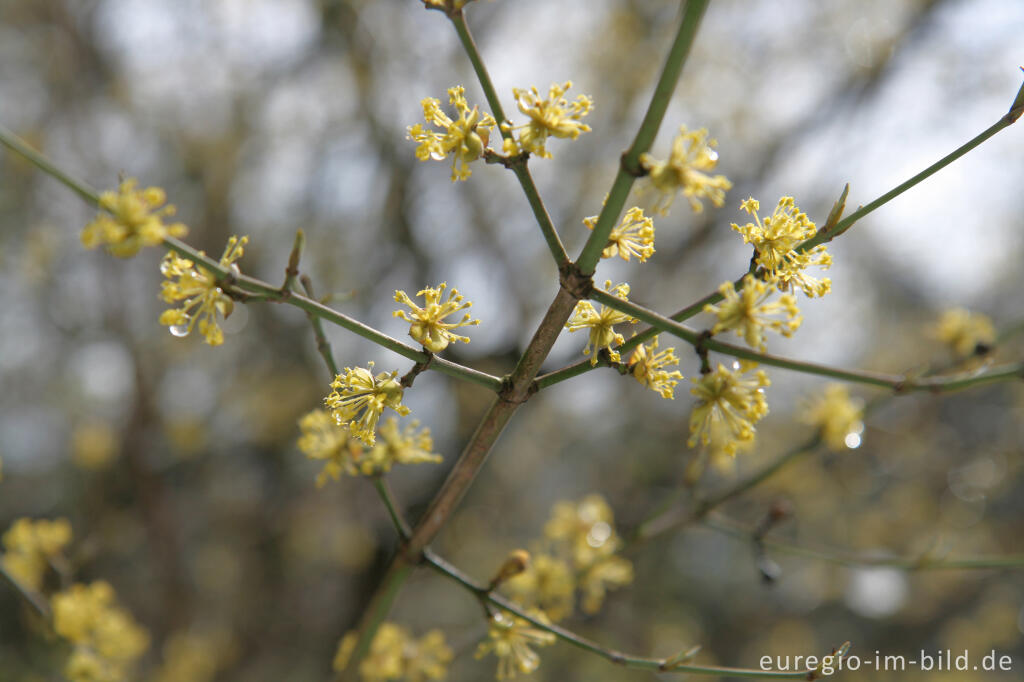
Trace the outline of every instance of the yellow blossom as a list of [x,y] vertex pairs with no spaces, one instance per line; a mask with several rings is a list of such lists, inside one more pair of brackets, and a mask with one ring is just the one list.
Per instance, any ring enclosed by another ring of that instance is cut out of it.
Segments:
[[[766,345],[765,340],[765,329],[775,331],[786,337],[790,337],[802,322],[793,294],[784,294],[775,302],[766,302],[775,289],[750,275],[743,277],[742,288],[737,292],[732,281],[726,282],[718,288],[724,300],[718,304],[709,304],[704,307],[704,312],[716,315],[718,320],[711,330],[713,334],[732,329],[752,347],[764,350]],[[783,319],[772,319],[772,315],[781,315]]]
[[384,409],[389,407],[401,415],[407,415],[410,409],[401,404],[404,389],[396,378],[398,371],[382,372],[374,376],[371,371],[374,363],[370,362],[367,368],[345,368],[344,374],[339,374],[331,384],[332,392],[326,397],[325,402],[337,424],[347,426],[351,434],[367,445],[374,445],[377,423]]
[[590,127],[580,120],[589,113],[593,106],[591,98],[585,95],[579,95],[572,103],[564,97],[565,92],[573,86],[570,80],[563,84],[551,84],[546,100],[542,99],[536,87],[532,87],[528,90],[514,88],[513,93],[520,111],[530,118],[529,122],[516,128],[519,132],[518,139],[518,149],[545,158],[551,158],[551,154],[546,147],[547,137],[576,139],[581,133],[590,131]]
[[56,594],[52,600],[54,632],[70,641],[74,648],[65,668],[65,675],[74,682],[91,682],[95,680],[118,682],[129,679],[130,665],[148,649],[149,637],[146,631],[137,624],[129,613],[116,605],[114,591],[107,582],[98,581],[90,585],[74,584],[69,590]]
[[[635,319],[626,314],[603,305],[599,313],[590,301],[579,301],[576,306],[572,315],[564,326],[572,332],[589,328],[589,338],[584,350],[584,355],[589,355],[592,349],[595,351],[590,363],[596,366],[598,359],[596,350],[607,348],[612,362],[620,362],[620,354],[611,346],[623,343],[625,338],[614,330],[614,325],[622,323],[636,323]],[[605,289],[617,297],[626,300],[630,290],[629,284],[620,284],[613,287],[610,280],[605,282]]]
[[98,471],[109,467],[118,454],[120,445],[118,441],[118,435],[112,425],[105,421],[94,421],[77,425],[72,432],[71,443],[72,460],[80,469]]
[[681,126],[678,134],[674,140],[669,158],[665,161],[657,161],[648,153],[640,154],[639,162],[646,171],[654,188],[661,194],[655,208],[662,215],[666,215],[677,193],[681,191],[688,199],[692,210],[698,213],[703,211],[702,199],[708,199],[716,206],[723,206],[725,194],[733,185],[724,175],[709,175],[717,164],[718,155],[713,148],[718,144],[714,139],[708,140],[708,131],[703,128],[689,132],[686,126]]
[[576,585],[573,571],[567,562],[557,557],[546,554],[537,554],[532,559],[529,566],[518,575],[508,580],[505,584],[511,597],[525,607],[540,609],[554,621],[559,621],[572,613]]
[[170,636],[163,647],[163,663],[151,678],[151,682],[209,682],[215,678],[217,673],[234,655],[235,642],[230,634],[222,629],[200,634],[187,631],[179,631]]
[[557,503],[552,510],[551,517],[544,527],[544,536],[550,540],[563,543],[568,547],[574,568],[578,571],[584,570],[594,564],[599,559],[614,553],[621,546],[621,541],[615,530],[613,511],[601,495],[591,494],[577,503],[565,501]]
[[[162,283],[161,299],[167,303],[174,304],[182,301],[181,307],[164,311],[159,318],[160,324],[168,326],[174,336],[185,336],[192,332],[198,320],[199,332],[204,336],[205,342],[212,346],[223,344],[223,333],[218,324],[217,314],[227,318],[233,310],[234,302],[221,289],[215,275],[203,266],[169,252],[161,263],[161,273],[169,280]],[[231,236],[219,262],[220,266],[237,273],[238,268],[235,262],[242,257],[248,237]]]
[[166,236],[184,237],[188,228],[182,223],[165,224],[163,219],[176,213],[173,205],[165,205],[166,193],[161,188],[151,187],[144,190],[136,189],[137,181],[131,177],[121,182],[117,191],[106,191],[99,196],[99,207],[107,213],[101,213],[82,230],[81,239],[84,248],[92,249],[105,244],[107,251],[116,257],[129,257],[134,255],[144,246],[155,246],[161,244]]
[[699,442],[705,445],[710,443],[713,434],[722,434],[719,444],[724,452],[734,456],[739,444],[753,440],[755,435],[754,425],[767,414],[768,408],[763,389],[770,384],[767,375],[760,370],[751,378],[743,378],[743,373],[757,366],[753,363],[737,363],[736,370],[729,370],[720,363],[715,370],[693,380],[696,384],[691,392],[699,399],[690,416],[690,436],[688,443],[692,448]]
[[421,309],[403,290],[396,290],[394,297],[395,301],[408,306],[412,311],[411,316],[402,310],[396,311],[392,315],[411,323],[409,335],[431,352],[439,352],[445,349],[451,341],[469,342],[469,338],[452,333],[451,330],[463,326],[471,326],[479,324],[480,320],[471,320],[471,313],[465,313],[460,321],[451,323],[442,322],[444,318],[471,307],[473,302],[465,301],[456,288],[451,289],[446,299],[441,301],[447,283],[443,282],[436,288],[425,288],[415,295],[425,297],[426,306]]
[[583,596],[581,604],[583,611],[589,614],[598,613],[608,589],[628,585],[633,582],[633,564],[628,560],[618,555],[610,555],[601,558],[588,567],[579,578],[579,587]]
[[394,463],[404,464],[433,463],[441,462],[443,458],[438,454],[432,452],[433,444],[429,428],[419,428],[419,422],[414,420],[400,430],[397,419],[390,417],[378,431],[381,438],[359,463],[361,472],[365,475],[370,475],[389,472]]
[[962,308],[953,308],[945,311],[933,329],[934,336],[949,346],[959,357],[966,357],[975,354],[982,354],[988,350],[995,341],[996,337],[995,327],[989,317],[981,313],[974,313]]
[[658,347],[658,338],[656,337],[649,345],[639,344],[630,357],[629,365],[632,376],[641,384],[660,394],[664,399],[674,399],[674,388],[683,377],[680,371],[676,370],[670,372],[662,368],[671,365],[678,365],[679,361],[674,352],[675,349],[671,347],[659,352]]
[[493,117],[486,112],[481,114],[476,107],[469,109],[462,85],[448,89],[449,102],[458,111],[458,118],[454,120],[444,113],[439,100],[434,98],[426,98],[421,101],[426,122],[444,130],[438,133],[418,123],[408,128],[409,138],[419,143],[415,153],[419,160],[444,160],[449,154],[453,154],[452,171],[452,181],[469,179],[471,172],[468,164],[480,158],[487,144],[490,131],[495,125]]
[[[497,612],[491,616],[488,638],[478,646],[475,656],[481,658],[492,652],[498,659],[497,679],[502,680],[514,678],[520,673],[529,674],[536,670],[540,662],[540,657],[530,646],[546,646],[554,643],[556,637],[551,633],[536,627],[528,621],[505,612]],[[548,621],[542,612],[532,611],[531,616],[542,622]]]
[[823,243],[806,251],[798,252],[795,248],[804,241],[815,236],[818,227],[804,213],[800,212],[792,197],[784,196],[779,201],[772,216],[763,220],[758,216],[759,202],[751,198],[741,203],[742,209],[754,217],[754,222],[743,225],[732,224],[732,228],[741,234],[745,243],[752,244],[756,251],[756,263],[765,270],[768,281],[777,285],[780,290],[788,291],[795,287],[800,288],[809,297],[821,297],[831,289],[831,281],[827,278],[819,280],[802,271],[814,264],[826,270],[833,262]]
[[860,446],[860,434],[863,430],[864,404],[862,400],[851,398],[845,385],[833,383],[826,387],[823,394],[805,404],[801,416],[802,421],[819,428],[826,445],[833,451],[839,451]]
[[[613,228],[608,239],[608,244],[602,252],[602,257],[607,258],[618,256],[627,261],[633,256],[637,257],[640,262],[645,262],[655,251],[653,244],[655,233],[653,220],[645,216],[641,208],[632,207],[626,213],[617,227]],[[594,216],[583,219],[588,229],[593,230],[597,222],[598,216]]]
[[363,451],[361,443],[350,438],[348,429],[339,425],[326,410],[316,409],[300,418],[299,425],[301,434],[297,444],[300,450],[310,459],[324,461],[323,468],[316,478],[317,488],[326,484],[329,478],[338,480],[342,473],[352,476],[359,474],[356,464]]
[[3,553],[0,557],[0,564],[8,574],[29,590],[38,591],[42,588],[49,561],[59,555],[72,538],[71,526],[67,519],[59,518],[52,521],[44,519],[34,520],[27,518],[18,518],[2,536]]
[[[369,682],[403,679],[409,682],[423,682],[442,679],[447,676],[447,667],[453,657],[453,651],[446,645],[443,633],[436,629],[428,632],[417,641],[406,629],[393,623],[385,622],[378,628],[367,654],[359,664],[359,673],[362,680]],[[336,672],[342,672],[347,666],[358,639],[358,633],[353,631],[346,634],[341,641],[334,659],[333,667]]]

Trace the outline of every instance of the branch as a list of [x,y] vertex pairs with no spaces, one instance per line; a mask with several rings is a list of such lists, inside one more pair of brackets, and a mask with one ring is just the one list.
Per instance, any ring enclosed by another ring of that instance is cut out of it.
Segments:
[[578,268],[583,274],[592,275],[611,234],[620,216],[629,193],[636,178],[643,174],[638,157],[650,149],[661,124],[683,67],[696,36],[701,20],[710,0],[686,0],[681,23],[654,91],[651,102],[630,148],[623,154],[615,180],[595,225],[577,261]]
[[[440,489],[415,528],[402,553],[396,555],[382,579],[360,624],[357,642],[350,658],[347,675],[343,672],[338,679],[353,675],[365,655],[380,624],[411,568],[412,557],[419,557],[445,524],[483,466],[494,444],[515,412],[533,393],[534,378],[576,305],[577,297],[561,286],[512,373],[505,380],[504,387],[490,406]],[[710,0],[689,0],[682,23],[638,135],[633,149],[636,158],[650,146],[662,118],[702,14]],[[461,16],[457,13],[452,19],[474,65],[496,119],[505,119],[490,80]],[[629,184],[623,189],[616,189],[620,182],[618,177],[610,195],[618,193],[616,215],[605,219],[611,221],[617,217],[634,177],[627,174]],[[602,235],[595,229],[587,243],[597,240],[599,257],[611,228],[610,224]],[[613,204],[610,197],[602,214]],[[589,266],[591,271],[598,260],[596,256]],[[581,253],[580,263],[587,262]]]
[[624,300],[600,289],[594,289],[589,296],[594,300],[616,310],[623,312],[646,322],[659,331],[667,333],[704,348],[734,357],[804,373],[829,377],[835,379],[887,388],[899,393],[926,391],[934,393],[955,391],[976,385],[1012,379],[1024,379],[1024,363],[1016,363],[999,366],[985,372],[964,372],[951,375],[912,379],[906,376],[885,374],[860,370],[848,370],[777,356],[714,340],[657,313],[629,301]]
[[24,586],[13,576],[8,572],[0,561],[0,577],[4,578],[37,614],[49,622],[50,616],[50,609],[46,601],[34,592]]
[[[797,250],[805,251],[819,244],[828,242],[848,230],[859,220],[979,146],[997,133],[1014,123],[1024,112],[1024,84],[1022,84],[1009,111],[995,123],[977,136],[913,177],[837,222],[834,227],[827,231],[823,230],[814,237],[798,245]],[[560,370],[539,377],[537,383],[538,389],[547,387],[587,372],[602,364],[590,365],[589,360],[583,360]],[[682,322],[700,313],[706,305],[721,302],[722,296],[718,291],[709,294],[671,315],[670,320]],[[657,335],[660,330],[653,326],[641,331],[615,349],[620,353],[626,353]],[[733,282],[738,291],[742,286],[743,276]]]
[[[910,571],[931,570],[1024,569],[1024,554],[979,557],[956,559],[933,558],[927,553],[914,557],[878,556],[825,548],[813,548],[792,542],[763,538],[759,539],[763,546],[792,555],[852,567],[886,567]],[[753,537],[755,530],[738,523],[720,518],[712,520],[704,520],[703,525],[712,530],[738,539],[749,540]]]
[[428,550],[424,554],[425,561],[430,568],[459,584],[479,599],[488,602],[529,622],[535,627],[550,633],[563,641],[624,667],[676,673],[761,678],[788,679],[806,679],[814,671],[779,672],[728,667],[676,664],[671,658],[663,659],[644,657],[627,654],[606,648],[565,628],[539,620],[512,602],[490,591],[487,586],[475,581],[450,563]]
[[[428,355],[421,350],[403,343],[333,309],[319,302],[286,289],[243,274],[236,274],[221,266],[218,261],[211,258],[173,237],[165,237],[164,244],[167,248],[201,265],[221,280],[225,288],[243,293],[242,299],[282,302],[298,307],[308,314],[331,322],[398,354],[416,362],[426,362]],[[98,206],[99,196],[94,189],[62,172],[54,165],[5,128],[0,125],[0,142],[21,155],[45,172],[64,184],[93,206]],[[444,374],[475,383],[496,391],[502,389],[502,379],[441,358],[435,358],[430,367]]]
[[[524,155],[507,161],[506,165],[514,172],[525,194],[556,265],[561,270],[569,265],[569,258],[536,187],[528,168],[528,157]],[[470,60],[503,138],[511,139],[512,131],[503,129],[502,125],[506,120],[499,98],[461,11],[449,17]]]

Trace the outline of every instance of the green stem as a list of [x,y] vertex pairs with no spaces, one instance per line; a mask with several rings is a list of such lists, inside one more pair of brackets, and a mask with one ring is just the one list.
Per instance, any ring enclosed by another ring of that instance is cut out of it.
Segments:
[[646,322],[656,329],[682,339],[692,344],[734,357],[795,371],[846,381],[888,388],[899,393],[926,391],[935,393],[954,391],[977,385],[1017,378],[1024,378],[1024,363],[1017,363],[996,367],[985,373],[967,372],[954,375],[913,379],[903,376],[856,370],[848,370],[767,354],[704,337],[699,333],[655,312],[599,289],[594,289],[590,297],[597,302]]
[[426,564],[440,574],[454,581],[478,598],[496,606],[525,620],[537,628],[550,633],[564,642],[624,667],[676,673],[743,677],[747,678],[806,679],[810,671],[782,672],[726,667],[683,664],[674,664],[671,660],[636,656],[606,648],[563,627],[541,621],[514,603],[488,590],[486,586],[473,580],[456,567],[430,551],[424,553]]
[[[1022,85],[1010,110],[994,124],[974,138],[905,182],[840,220],[833,229],[826,233],[821,233],[797,246],[800,251],[805,251],[819,244],[828,242],[846,231],[862,218],[966,154],[1017,120],[1024,109],[1024,85]],[[537,381],[538,389],[547,387],[594,369],[587,361],[583,361],[539,377]],[[671,315],[670,320],[682,322],[700,313],[706,305],[720,302],[723,296],[716,291],[709,294]],[[625,353],[657,335],[660,331],[654,327],[648,327],[616,348],[618,352]],[[737,289],[742,286],[743,276],[733,282]]]
[[622,156],[619,169],[610,192],[577,262],[580,271],[586,275],[592,275],[607,243],[610,233],[617,223],[635,179],[642,174],[639,157],[650,149],[656,136],[695,38],[709,0],[686,0],[680,25],[655,88],[650,104],[631,146]]
[[33,591],[27,588],[8,572],[1,562],[0,564],[0,577],[4,578],[19,594],[29,606],[48,622],[50,618],[50,610],[48,605],[45,600]]
[[396,531],[401,538],[406,539],[411,536],[411,530],[401,513],[386,481],[382,476],[375,476],[372,480],[379,496],[386,507]]
[[[306,313],[313,329],[318,351],[322,357],[330,373],[332,379],[341,373],[339,369],[333,355],[332,347],[325,334],[321,318],[310,313]],[[307,295],[310,299],[315,299],[312,283],[308,276],[302,275],[300,280]]]
[[[529,171],[526,157],[509,162],[509,167],[513,170],[526,196],[539,227],[557,267],[564,268],[569,264],[569,257],[552,222]],[[476,74],[503,138],[511,140],[512,134],[510,130],[504,130],[502,125],[506,120],[498,95],[463,15],[461,11],[449,16]]]
[[[246,275],[233,274],[213,259],[173,237],[165,237],[164,244],[167,248],[199,264],[229,284],[244,292],[256,295],[258,299],[289,303],[301,309],[308,314],[331,322],[400,355],[416,362],[426,362],[427,356],[423,351],[403,343],[339,312],[319,302]],[[92,188],[62,172],[43,156],[29,147],[6,128],[0,127],[0,142],[23,156],[39,168],[64,184],[89,203],[98,205],[99,195]],[[444,374],[480,385],[495,391],[500,390],[503,385],[501,379],[485,373],[435,356],[429,367]]]
[[11,131],[0,124],[0,143],[25,158],[34,165],[62,183],[77,194],[85,201],[95,206],[99,205],[99,196],[97,192],[86,184],[79,181],[64,172],[53,164],[42,154],[34,149]]
[[[821,548],[813,548],[794,543],[762,537],[761,542],[765,547],[796,556],[852,567],[887,567],[911,571],[926,570],[971,570],[994,569],[1017,569],[1024,568],[1024,555],[1015,555],[980,557],[957,559],[933,559],[926,554],[916,557],[872,556]],[[744,527],[740,524],[720,519],[703,521],[703,525],[714,531],[744,540],[750,540],[754,535],[754,529]]]

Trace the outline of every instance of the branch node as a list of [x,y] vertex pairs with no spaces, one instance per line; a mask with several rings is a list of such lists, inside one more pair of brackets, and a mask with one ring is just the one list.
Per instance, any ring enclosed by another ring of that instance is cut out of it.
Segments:
[[560,279],[560,286],[576,300],[578,301],[588,299],[594,288],[594,284],[592,275],[583,273],[576,263],[568,262],[559,267]]
[[404,388],[411,388],[416,377],[428,368],[432,363],[435,357],[434,353],[424,348],[424,353],[426,356],[426,360],[416,362],[413,366],[400,380],[400,385]]
[[620,166],[623,172],[635,178],[645,177],[648,173],[647,169],[642,166],[638,160],[631,160],[628,152],[624,152],[620,157]]
[[711,370],[710,363],[708,357],[708,350],[707,343],[713,336],[711,330],[703,330],[698,336],[694,345],[694,349],[701,361],[701,367],[700,371],[702,375],[710,374]]

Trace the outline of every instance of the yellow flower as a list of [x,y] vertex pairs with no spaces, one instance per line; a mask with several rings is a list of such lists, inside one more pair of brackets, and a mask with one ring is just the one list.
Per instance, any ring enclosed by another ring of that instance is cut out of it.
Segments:
[[130,665],[143,654],[149,645],[149,634],[136,623],[129,613],[116,605],[114,591],[107,582],[99,581],[90,585],[74,584],[69,590],[56,594],[52,599],[54,632],[70,641],[74,648],[65,668],[65,674],[74,682],[91,682],[98,679],[107,682],[120,682],[127,679]]
[[575,588],[575,577],[569,564],[559,558],[545,554],[538,554],[533,557],[528,567],[522,572],[505,583],[512,598],[525,607],[542,609],[553,621],[558,621],[572,614]]
[[689,446],[693,447],[699,442],[707,446],[714,435],[723,439],[717,443],[724,452],[734,456],[739,443],[753,441],[755,434],[754,424],[767,414],[768,408],[763,389],[770,384],[766,374],[759,370],[753,378],[742,378],[743,373],[757,366],[753,363],[736,363],[736,370],[732,371],[719,364],[716,369],[695,380],[695,385],[691,392],[699,399],[691,414]]
[[129,257],[134,255],[144,246],[155,246],[161,244],[166,236],[183,237],[187,232],[187,228],[183,223],[164,224],[163,218],[175,214],[174,205],[165,205],[166,193],[161,188],[151,187],[144,190],[136,189],[137,181],[131,177],[121,182],[116,192],[110,191],[103,192],[99,198],[99,207],[107,213],[101,213],[82,230],[81,243],[89,250],[105,244],[108,252],[117,257]]
[[516,128],[519,132],[518,139],[518,146],[520,150],[545,158],[552,156],[545,146],[548,137],[576,139],[580,134],[592,130],[580,120],[589,113],[593,106],[591,98],[585,95],[578,95],[574,101],[570,102],[564,97],[565,92],[573,86],[570,80],[562,84],[551,84],[546,100],[542,99],[536,87],[532,87],[528,90],[514,88],[513,93],[520,111],[530,118],[529,122]]
[[654,208],[662,215],[666,215],[674,200],[676,194],[680,191],[687,197],[693,211],[698,213],[703,211],[702,199],[708,199],[716,206],[723,206],[725,193],[733,185],[723,174],[712,176],[707,173],[717,166],[718,155],[713,148],[718,143],[714,140],[708,140],[708,131],[703,128],[689,132],[686,126],[681,126],[679,133],[674,140],[669,158],[665,161],[657,161],[650,154],[644,153],[639,158],[640,164],[647,172],[653,186],[661,195]]
[[460,321],[446,324],[442,319],[471,307],[473,303],[465,300],[454,287],[450,290],[446,300],[440,301],[447,283],[443,282],[436,288],[425,288],[415,295],[425,297],[426,304],[424,308],[419,307],[403,290],[396,290],[394,297],[395,301],[408,306],[412,311],[411,316],[402,310],[395,311],[392,315],[411,323],[409,335],[431,352],[439,352],[445,349],[451,341],[469,342],[470,338],[451,333],[451,330],[463,326],[471,326],[479,324],[480,320],[471,320],[471,314],[466,312]]
[[433,444],[429,428],[418,429],[420,423],[415,420],[399,430],[397,419],[390,417],[379,430],[382,442],[378,442],[359,464],[361,472],[365,475],[370,475],[389,472],[394,463],[406,464],[435,463],[443,461],[441,455],[431,452]]
[[[205,268],[175,254],[168,252],[161,265],[161,273],[169,280],[162,283],[161,297],[164,302],[174,304],[182,301],[181,307],[164,311],[159,318],[160,324],[168,326],[173,335],[181,337],[190,334],[198,321],[199,330],[208,345],[217,346],[223,344],[223,333],[218,325],[217,314],[226,318],[233,312],[234,302],[221,289],[215,276]],[[248,238],[231,236],[219,262],[220,266],[238,272],[235,262],[242,257]]]
[[[655,251],[653,244],[655,233],[653,222],[651,218],[645,216],[641,208],[632,207],[626,213],[617,227],[613,228],[609,236],[608,243],[602,253],[602,257],[607,258],[618,256],[627,261],[633,256],[637,257],[640,262],[645,262]],[[582,220],[589,230],[593,230],[597,222],[598,216],[591,216]]]
[[396,379],[397,371],[382,372],[374,376],[371,371],[374,363],[370,362],[367,368],[345,368],[344,375],[339,374],[331,384],[332,392],[326,397],[325,402],[337,424],[347,425],[351,434],[367,445],[373,445],[375,441],[375,432],[378,420],[385,408],[389,407],[401,415],[407,415],[410,409],[401,404],[404,389]]
[[621,546],[621,541],[615,530],[613,511],[601,495],[592,494],[577,503],[565,501],[557,503],[552,510],[551,517],[544,527],[544,534],[547,539],[563,544],[568,548],[575,570],[579,571],[587,569],[600,559],[614,553]]
[[678,370],[668,371],[661,368],[671,365],[678,365],[679,361],[671,347],[658,353],[658,338],[656,337],[649,345],[639,345],[630,356],[629,363],[632,375],[638,382],[656,392],[666,399],[674,399],[674,387],[684,377]]
[[732,224],[732,228],[742,235],[745,243],[752,243],[757,252],[756,263],[765,270],[768,281],[775,284],[783,291],[791,290],[795,286],[803,290],[808,297],[821,297],[831,289],[831,281],[827,278],[819,280],[806,274],[802,271],[814,264],[825,270],[833,263],[824,243],[804,252],[798,252],[794,249],[802,242],[815,236],[817,229],[815,224],[797,208],[792,197],[784,196],[780,200],[772,216],[762,221],[758,215],[759,202],[751,198],[741,203],[742,209],[754,217],[754,222],[743,225]]
[[959,357],[966,357],[975,354],[985,354],[995,341],[996,335],[995,328],[990,318],[982,313],[974,313],[962,308],[955,308],[944,311],[933,330],[934,336],[948,345]]
[[468,164],[481,157],[487,144],[490,131],[496,123],[489,113],[480,114],[477,108],[469,109],[462,85],[448,89],[449,102],[458,112],[458,120],[452,120],[442,111],[439,99],[426,98],[421,101],[426,122],[444,130],[444,132],[435,132],[418,123],[408,128],[408,137],[419,143],[415,153],[419,160],[444,160],[449,154],[453,154],[452,181],[469,179],[471,172]]
[[[501,680],[514,678],[519,673],[529,674],[536,670],[540,662],[539,655],[529,647],[534,646],[546,646],[554,643],[555,638],[554,634],[538,628],[526,620],[504,612],[496,612],[491,617],[487,641],[481,642],[475,654],[476,658],[481,658],[491,652],[499,659],[497,679]],[[548,621],[543,612],[531,611],[531,616],[542,622]]]
[[151,682],[210,682],[215,678],[217,673],[233,656],[236,643],[229,632],[222,630],[216,630],[209,632],[200,633],[185,631],[178,631],[169,637],[163,647],[163,662],[151,678]]
[[355,477],[359,473],[356,464],[363,451],[362,445],[350,438],[348,429],[339,425],[326,410],[316,409],[302,417],[299,422],[301,434],[297,444],[300,450],[310,459],[324,461],[323,468],[316,478],[316,484],[318,488],[326,484],[330,477],[337,481],[342,473]]
[[76,426],[72,432],[71,443],[72,458],[75,464],[81,469],[99,471],[109,467],[118,454],[120,446],[117,433],[110,423],[103,421],[93,421]]
[[600,609],[608,589],[632,584],[634,576],[632,562],[622,557],[614,555],[610,555],[600,559],[587,568],[579,580],[579,586],[583,596],[581,606],[584,612],[591,614],[597,613]]
[[[565,327],[573,332],[583,329],[590,329],[589,338],[583,353],[588,356],[593,348],[595,352],[590,363],[596,366],[598,359],[596,351],[602,348],[607,348],[612,362],[620,362],[620,354],[612,348],[613,344],[619,345],[624,342],[624,337],[614,331],[614,325],[622,323],[636,323],[635,319],[626,314],[603,305],[599,313],[590,301],[579,301]],[[620,284],[613,287],[609,279],[605,284],[605,289],[617,297],[626,300],[630,290],[629,284]]]
[[[404,679],[410,682],[443,679],[447,673],[447,667],[453,657],[453,651],[446,645],[443,633],[439,630],[431,630],[418,640],[414,639],[406,629],[393,623],[385,622],[377,630],[368,652],[360,664],[359,671],[361,679],[368,682],[381,682],[388,680]],[[358,639],[358,634],[354,631],[346,634],[341,641],[334,659],[333,667],[336,672],[342,672],[347,666]]]
[[805,404],[801,417],[803,422],[818,427],[828,448],[835,451],[858,447],[860,443],[860,435],[864,427],[863,423],[864,405],[862,400],[851,398],[845,385],[832,383],[827,386],[823,394]]
[[[750,345],[763,351],[765,347],[765,330],[769,329],[789,338],[802,322],[793,294],[783,294],[776,302],[766,302],[774,289],[749,274],[743,278],[741,290],[737,292],[732,281],[726,282],[718,288],[724,299],[720,304],[709,304],[704,307],[704,312],[716,315],[718,320],[711,330],[713,334],[732,329]],[[782,315],[784,319],[771,319],[771,315]]]
[[7,573],[29,590],[38,591],[42,588],[50,559],[58,556],[72,539],[72,532],[70,524],[67,519],[59,518],[52,521],[44,519],[34,521],[28,518],[18,518],[3,535],[2,544],[5,551],[0,557],[0,562]]

